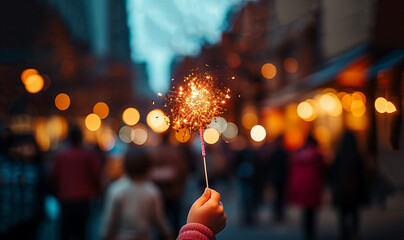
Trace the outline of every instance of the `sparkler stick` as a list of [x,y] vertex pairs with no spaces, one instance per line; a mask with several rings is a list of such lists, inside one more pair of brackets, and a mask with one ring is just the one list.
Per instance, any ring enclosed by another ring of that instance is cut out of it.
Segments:
[[204,142],[203,137],[203,127],[201,126],[199,130],[200,132],[200,139],[201,143],[202,155],[204,162],[204,167],[205,175],[206,185],[208,189],[209,187],[207,173],[206,159],[206,155]]

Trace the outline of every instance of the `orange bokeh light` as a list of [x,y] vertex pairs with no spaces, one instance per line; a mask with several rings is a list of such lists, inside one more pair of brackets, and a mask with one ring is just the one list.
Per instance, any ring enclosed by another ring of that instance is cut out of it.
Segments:
[[298,71],[299,65],[296,59],[292,58],[287,58],[286,60],[285,58],[284,65],[285,71],[289,73],[294,73]]
[[265,77],[267,79],[271,79],[275,77],[277,73],[277,69],[276,68],[273,64],[269,63],[267,63],[263,65],[261,69],[261,72],[264,78]]
[[29,77],[33,75],[37,75],[39,74],[37,70],[35,69],[28,69],[24,70],[21,74],[21,80],[25,85],[26,83],[26,82],[28,78]]
[[139,121],[140,117],[139,111],[137,109],[133,108],[128,108],[123,112],[122,117],[122,118],[125,123],[126,124],[130,126],[134,125]]
[[70,98],[67,94],[63,93],[61,93],[57,95],[55,99],[55,106],[60,110],[66,110],[70,105]]
[[27,78],[25,82],[25,86],[26,90],[30,93],[37,93],[42,90],[43,86],[44,86],[44,82],[43,78],[39,75],[35,74],[37,75],[32,75]]
[[102,119],[105,119],[109,114],[109,108],[107,104],[103,102],[99,102],[95,104],[93,108],[93,112],[99,116],[101,120]]
[[99,116],[93,113],[92,113],[88,115],[87,116],[85,119],[85,124],[87,128],[91,131],[96,131],[100,128],[101,124],[101,120],[100,120]]
[[236,68],[241,64],[241,60],[240,56],[236,53],[231,53],[226,56],[226,61],[227,65],[231,68]]

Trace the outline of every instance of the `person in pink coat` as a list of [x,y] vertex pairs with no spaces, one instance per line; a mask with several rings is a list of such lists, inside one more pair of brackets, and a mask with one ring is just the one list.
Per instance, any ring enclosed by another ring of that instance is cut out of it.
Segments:
[[304,239],[309,240],[315,239],[315,221],[317,208],[321,205],[324,180],[323,176],[325,168],[324,164],[323,157],[319,151],[316,140],[311,136],[309,136],[304,146],[291,153],[290,160],[289,187],[288,198],[291,203],[300,207],[303,209],[302,214],[302,226],[304,235]]
[[176,240],[214,240],[216,239],[215,235],[222,231],[226,225],[226,215],[224,211],[223,205],[220,200],[220,194],[214,190],[206,188],[202,196],[194,202],[188,214],[187,220],[187,224],[182,227],[178,236]]

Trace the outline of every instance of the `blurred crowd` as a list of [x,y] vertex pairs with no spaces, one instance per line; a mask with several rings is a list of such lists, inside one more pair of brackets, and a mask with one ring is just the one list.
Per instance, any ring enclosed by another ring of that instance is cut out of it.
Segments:
[[[67,142],[55,153],[46,155],[41,152],[32,135],[18,135],[5,128],[1,128],[0,181],[0,239],[37,239],[44,236],[42,224],[47,218],[51,218],[49,211],[49,195],[57,199],[59,212],[57,218],[58,226],[56,235],[63,239],[88,239],[93,202],[101,202],[101,223],[97,228],[97,236],[102,239],[174,239],[185,221],[180,213],[188,179],[197,179],[201,192],[205,187],[203,171],[197,164],[198,157],[190,145],[182,146],[169,145],[168,136],[164,136],[161,145],[147,148],[137,147],[130,147],[122,159],[122,175],[112,179],[106,176],[105,153],[93,149],[84,144],[82,134],[79,127],[71,127]],[[236,182],[240,193],[240,224],[253,225],[257,223],[259,210],[266,198],[266,193],[270,188],[273,224],[283,224],[286,220],[286,208],[291,205],[299,207],[301,211],[301,227],[304,239],[316,239],[316,231],[318,210],[327,199],[325,192],[331,192],[331,202],[338,217],[339,239],[359,239],[360,209],[370,202],[371,183],[374,173],[367,171],[353,132],[346,131],[341,137],[332,161],[326,161],[316,141],[312,136],[308,136],[304,146],[295,150],[288,150],[285,146],[283,136],[257,147],[250,145],[239,151],[229,150],[224,143],[208,146],[210,186],[214,189],[220,183],[230,186],[230,182]],[[154,228],[157,234],[149,235]]]

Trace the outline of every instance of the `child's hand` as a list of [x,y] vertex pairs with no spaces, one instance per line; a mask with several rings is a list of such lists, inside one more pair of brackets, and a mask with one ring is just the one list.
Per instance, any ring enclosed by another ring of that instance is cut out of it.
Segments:
[[205,191],[201,197],[195,201],[190,210],[188,216],[187,223],[199,223],[204,225],[211,229],[214,234],[216,234],[223,230],[226,225],[226,215],[224,212],[223,205],[220,201],[220,194],[214,190],[207,188],[206,187]]

